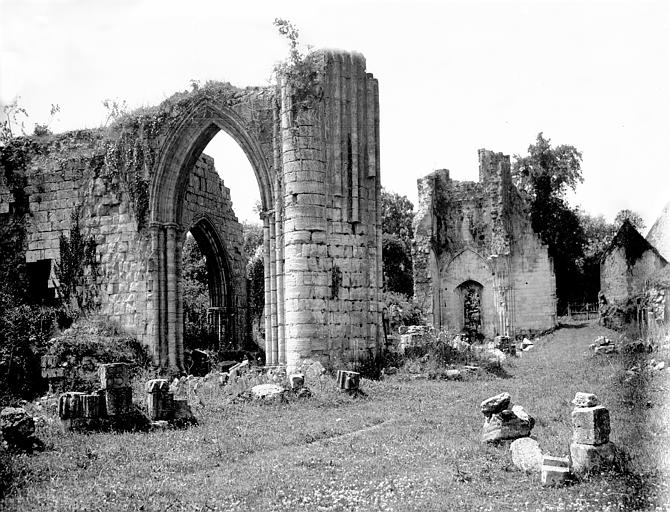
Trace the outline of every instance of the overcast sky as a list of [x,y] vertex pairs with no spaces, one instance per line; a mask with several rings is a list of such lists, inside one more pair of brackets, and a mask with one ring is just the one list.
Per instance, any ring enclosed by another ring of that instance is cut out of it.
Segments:
[[[366,57],[368,70],[380,80],[381,168],[383,185],[416,201],[416,179],[438,168],[449,168],[453,179],[477,180],[477,149],[484,148],[511,154],[524,154],[540,130],[555,144],[570,144],[582,151],[584,182],[570,198],[570,203],[611,220],[620,209],[629,208],[642,214],[648,229],[670,198],[670,3],[666,1],[440,1],[285,1],[47,0],[0,0],[0,102],[7,103],[18,97],[31,116],[28,126],[47,120],[52,102],[62,107],[51,128],[56,131],[99,126],[106,120],[102,99],[117,98],[134,107],[158,103],[176,91],[188,89],[190,80],[226,80],[238,86],[269,84],[273,65],[287,54],[287,46],[272,24],[275,17],[290,19],[300,30],[301,42],[318,47],[333,47],[361,51]],[[259,194],[247,160],[227,135],[221,135],[207,148],[231,192],[239,219],[254,218],[252,207]]]

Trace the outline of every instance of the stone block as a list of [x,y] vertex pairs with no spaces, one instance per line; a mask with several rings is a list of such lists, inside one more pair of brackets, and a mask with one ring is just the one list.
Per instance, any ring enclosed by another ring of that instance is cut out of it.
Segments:
[[99,369],[99,373],[101,384],[101,389],[124,388],[131,386],[130,385],[129,365],[125,363],[112,363],[108,364],[102,364]]
[[350,371],[338,370],[337,375],[337,384],[340,389],[345,390],[356,390],[359,388],[360,378],[360,374],[356,372]]
[[493,414],[495,414],[507,409],[511,401],[511,397],[509,393],[504,392],[497,395],[489,398],[485,400],[480,404],[481,412],[486,416],[490,416]]
[[577,392],[572,402],[576,407],[584,408],[587,407],[594,407],[599,405],[599,401],[597,396],[595,394],[582,392]]
[[78,392],[65,392],[59,398],[59,403],[58,412],[61,420],[79,418],[83,416],[83,397],[86,393]]
[[604,406],[597,406],[593,407],[584,407],[576,408],[572,411],[573,443],[597,445],[609,442],[610,426],[609,412]]
[[104,390],[104,396],[107,416],[115,416],[128,414],[132,407],[132,388],[128,387],[116,387],[114,388],[108,388]]
[[301,388],[304,386],[305,378],[304,374],[300,373],[296,373],[288,376],[289,385],[292,390],[296,390]]
[[573,442],[570,446],[570,456],[572,464],[572,471],[576,474],[581,475],[596,471],[604,470],[612,466],[615,460],[616,454],[616,450],[614,444],[609,442],[599,445],[583,444]]
[[104,401],[102,396],[98,394],[86,394],[81,397],[82,407],[82,416],[85,418],[99,418],[105,416],[105,406]]
[[512,460],[515,466],[525,472],[540,472],[542,467],[543,456],[537,441],[528,437],[524,437],[511,442],[510,449],[512,456]]
[[545,455],[542,457],[541,474],[541,484],[547,486],[556,486],[566,484],[570,478],[570,460],[566,457],[555,457],[553,456]]
[[529,415],[519,406],[515,406],[515,410],[511,410],[507,409],[486,418],[482,431],[481,443],[493,443],[505,440],[511,440],[529,436],[534,425],[534,419]]

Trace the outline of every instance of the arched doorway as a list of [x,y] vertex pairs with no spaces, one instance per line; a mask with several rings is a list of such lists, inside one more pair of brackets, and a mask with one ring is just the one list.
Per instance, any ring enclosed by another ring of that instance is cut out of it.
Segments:
[[[237,309],[234,303],[234,292],[231,280],[230,264],[225,249],[210,220],[203,218],[196,221],[185,238],[182,255],[183,261],[182,283],[184,287],[184,343],[186,349],[217,349],[232,348],[236,341],[236,321]],[[187,271],[193,274],[187,276]],[[203,295],[207,297],[205,301]]]
[[[278,277],[281,273],[281,258],[277,258],[275,242],[278,218],[275,197],[275,183],[270,177],[272,145],[262,145],[258,135],[259,128],[252,129],[247,120],[233,109],[210,100],[204,100],[196,104],[169,133],[157,163],[157,171],[152,180],[150,198],[152,260],[156,263],[152,275],[152,300],[148,306],[153,315],[152,346],[155,358],[164,366],[175,372],[183,371],[183,300],[180,280],[182,243],[187,233],[188,210],[186,200],[191,171],[211,140],[221,129],[231,136],[243,150],[250,162],[259,187],[264,236],[264,253],[266,304],[266,358],[273,362],[281,363],[280,355],[278,322],[281,301],[277,300]],[[221,315],[222,327],[230,330],[232,304],[225,305],[225,297],[230,295],[230,289],[243,284],[224,280],[225,242],[217,240],[215,227],[210,223],[195,223],[192,229],[193,237],[211,250],[213,289],[220,290],[228,283],[227,292],[216,292],[211,298],[213,306],[213,315]],[[264,133],[272,132],[265,126]]]
[[483,312],[482,304],[483,286],[475,280],[468,280],[461,284],[458,288],[461,297],[463,308],[463,330],[471,342],[477,341],[482,338]]

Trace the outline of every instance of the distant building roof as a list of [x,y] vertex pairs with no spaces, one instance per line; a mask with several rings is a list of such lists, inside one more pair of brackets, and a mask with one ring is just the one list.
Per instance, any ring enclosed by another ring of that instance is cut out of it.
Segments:
[[670,260],[670,203],[668,203],[662,211],[660,215],[651,228],[646,238],[665,258],[666,260]]
[[651,250],[661,259],[664,265],[667,265],[668,261],[650,242],[641,235],[628,219],[626,219],[603,255],[604,260],[615,248],[620,247],[624,248],[627,262],[630,267],[647,251]]

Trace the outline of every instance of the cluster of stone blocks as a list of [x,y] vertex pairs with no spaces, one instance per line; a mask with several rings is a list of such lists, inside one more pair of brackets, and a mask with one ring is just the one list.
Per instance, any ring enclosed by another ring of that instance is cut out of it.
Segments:
[[147,394],[146,398],[147,402],[148,417],[153,422],[165,422],[164,426],[169,422],[180,422],[184,423],[194,422],[194,418],[187,399],[175,398],[168,381],[164,379],[154,379],[147,382],[145,388]]
[[65,429],[91,428],[101,426],[107,420],[117,420],[127,417],[133,412],[132,391],[130,381],[129,366],[125,363],[112,363],[99,365],[100,389],[93,393],[75,392],[66,392],[60,395],[58,413]]
[[570,453],[572,464],[572,469],[575,474],[583,474],[593,471],[604,469],[612,465],[615,458],[615,449],[613,443],[609,442],[610,426],[609,410],[600,404],[596,395],[588,393],[577,393],[573,402],[575,406],[572,412],[572,420],[573,434],[570,449]]
[[111,363],[99,365],[100,389],[93,393],[67,392],[60,395],[58,412],[64,428],[68,430],[83,430],[112,428],[117,429],[136,429],[145,430],[153,426],[167,426],[168,423],[186,424],[196,422],[186,399],[175,399],[167,380],[159,379],[151,380],[146,383],[148,418],[133,404],[129,367],[126,363]]
[[485,400],[481,403],[480,408],[486,419],[482,431],[482,443],[491,443],[506,440],[516,439],[529,436],[536,421],[519,405],[515,405],[511,406],[511,397],[507,391]]
[[[518,468],[528,472],[540,471],[542,485],[562,485],[571,481],[574,476],[582,476],[595,471],[600,471],[610,468],[615,461],[616,449],[609,440],[610,426],[608,410],[600,404],[595,394],[578,392],[572,402],[575,406],[572,415],[573,433],[569,457],[558,457],[542,453],[537,441],[529,438],[519,439],[511,444],[512,461]],[[485,405],[489,408],[499,408],[506,398],[504,393],[482,403],[482,410]]]

